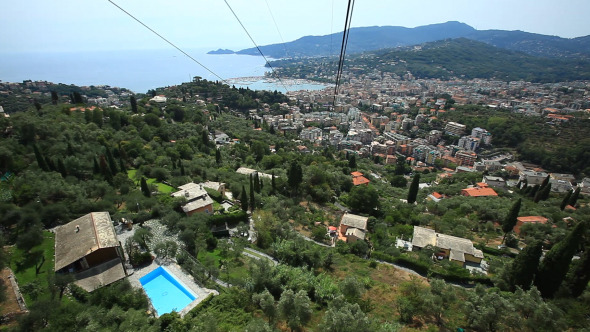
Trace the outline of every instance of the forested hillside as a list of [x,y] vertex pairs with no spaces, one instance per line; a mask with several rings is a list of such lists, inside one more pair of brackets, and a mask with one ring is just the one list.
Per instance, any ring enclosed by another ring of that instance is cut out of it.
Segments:
[[[439,169],[415,171],[400,157],[396,165],[296,139],[294,134],[279,132],[248,111],[281,113],[279,103],[290,101],[281,93],[255,92],[197,79],[193,82],[150,92],[169,97],[165,103],[150,101],[151,96],[139,95],[119,109],[67,103],[63,95],[54,106],[50,100],[0,119],[0,232],[4,246],[0,253],[0,263],[13,269],[30,312],[22,314],[5,330],[24,331],[359,331],[454,330],[461,328],[483,331],[516,330],[522,331],[587,329],[590,306],[587,271],[589,262],[587,222],[590,210],[586,196],[549,193],[537,201],[532,187],[502,191],[496,197],[463,197],[460,191],[481,181],[483,173],[457,173],[445,180],[437,180]],[[219,295],[208,298],[183,317],[174,312],[155,317],[143,291],[122,280],[89,293],[71,283],[72,275],[53,273],[54,236],[48,231],[93,211],[108,211],[117,228],[123,218],[132,222],[136,234],[124,244],[134,268],[144,266],[155,256],[171,259],[200,286],[217,289]],[[484,252],[489,268],[486,275],[469,271],[448,260],[432,259],[439,249],[429,246],[420,251],[406,251],[395,246],[398,238],[409,239],[415,226],[430,227],[440,233],[469,239]],[[526,125],[511,114],[478,112],[460,108],[447,117],[461,116],[469,127],[485,123],[498,137],[498,143],[521,150],[536,142],[532,137],[521,143],[510,136],[516,130],[529,137],[538,132],[536,121]],[[214,181],[225,182],[234,206],[222,207],[222,195],[211,191],[215,213],[187,216],[182,209],[187,200],[168,195],[182,184]],[[338,226],[345,211],[367,217],[367,241],[331,243],[325,232],[329,226]],[[517,235],[509,223],[519,212],[523,215],[546,215],[548,224],[523,226]],[[213,230],[226,224],[238,229],[232,238],[214,235]],[[371,183],[354,187],[351,172],[361,171]],[[216,145],[213,138],[222,132],[230,137],[232,144]],[[245,175],[235,172],[243,166],[271,175]],[[446,196],[438,203],[425,198],[434,191]],[[551,286],[542,277],[557,271]],[[567,132],[573,135],[583,124],[572,124]],[[566,167],[552,157],[548,164]],[[546,252],[545,260],[539,262],[541,246]],[[509,248],[497,249],[503,240]],[[419,191],[417,183],[430,185]],[[560,208],[564,202],[576,209]],[[301,153],[303,145],[311,153]]]

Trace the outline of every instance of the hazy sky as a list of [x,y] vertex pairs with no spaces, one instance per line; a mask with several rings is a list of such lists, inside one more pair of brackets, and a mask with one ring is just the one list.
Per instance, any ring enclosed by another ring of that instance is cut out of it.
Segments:
[[[160,49],[170,47],[106,0],[0,0],[0,52],[31,52],[142,49]],[[351,24],[356,27],[365,26],[386,25],[412,27],[449,21],[458,21],[466,23],[480,30],[489,29],[520,30],[569,38],[590,35],[590,0],[367,0],[357,0]],[[235,50],[254,46],[251,42],[223,0],[116,0],[115,2],[161,34],[182,48],[229,48]],[[340,31],[343,27],[347,1],[343,0],[227,0],[258,45],[291,41],[306,35],[323,35]]]

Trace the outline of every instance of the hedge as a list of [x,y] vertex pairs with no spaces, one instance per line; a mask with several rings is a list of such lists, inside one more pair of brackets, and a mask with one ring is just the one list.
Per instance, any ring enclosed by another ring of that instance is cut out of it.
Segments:
[[481,250],[485,253],[491,255],[498,256],[507,255],[514,258],[518,255],[512,252],[507,249],[497,249],[495,248],[477,244],[473,246],[477,247],[476,248]]
[[214,215],[209,218],[209,222],[213,225],[218,225],[226,223],[231,224],[242,222],[247,223],[248,221],[248,217],[247,213],[241,210],[236,212],[228,214],[222,214]]
[[209,188],[204,188],[210,197],[215,201],[219,203],[222,203],[224,198],[222,194],[216,190],[211,189]]
[[372,258],[399,265],[410,269],[424,276],[440,278],[448,282],[465,283],[475,282],[489,285],[493,285],[493,284],[490,278],[486,276],[464,275],[459,274],[449,271],[435,271],[426,263],[407,256],[403,256],[394,257],[381,252],[376,251],[371,254]]

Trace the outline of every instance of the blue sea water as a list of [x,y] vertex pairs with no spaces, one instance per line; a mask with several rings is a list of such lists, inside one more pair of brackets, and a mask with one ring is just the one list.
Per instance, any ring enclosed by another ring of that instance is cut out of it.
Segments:
[[[193,76],[200,76],[205,79],[214,81],[220,79],[175,49],[164,50],[143,50],[39,53],[0,53],[0,80],[6,82],[21,82],[25,80],[41,80],[58,83],[81,85],[106,85],[127,88],[137,93],[144,93],[153,88],[175,85],[192,80]],[[225,80],[243,77],[262,77],[267,70],[263,57],[244,55],[208,55],[204,49],[186,50],[195,59]],[[242,83],[240,80],[231,80],[233,84],[254,89],[276,90],[285,92],[284,86],[277,82],[267,82],[261,79]],[[286,87],[290,90],[308,89],[315,90],[325,87],[321,85],[301,83]]]

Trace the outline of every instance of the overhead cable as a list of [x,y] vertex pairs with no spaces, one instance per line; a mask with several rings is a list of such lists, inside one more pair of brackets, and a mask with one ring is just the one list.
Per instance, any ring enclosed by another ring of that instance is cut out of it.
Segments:
[[[241,26],[252,42],[255,46],[258,51],[264,59],[266,63],[269,67],[270,68],[272,73],[276,73],[274,69],[268,60],[254,40],[241,21],[230,5],[227,1],[228,0],[224,0],[224,1],[234,16]],[[277,74],[276,77],[288,93],[289,91],[283,82]]]
[[127,11],[111,0],[106,0],[129,16],[149,30],[170,45],[179,51],[193,61],[212,74],[228,85],[227,81],[217,74],[201,63],[186,52],[164,37],[160,34]]
[[338,93],[338,89],[340,82],[346,50],[348,42],[348,38],[354,5],[354,0],[349,0],[348,3],[347,11],[346,15],[341,48],[338,66],[335,83],[333,103],[335,107],[336,97]]

